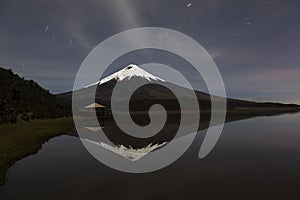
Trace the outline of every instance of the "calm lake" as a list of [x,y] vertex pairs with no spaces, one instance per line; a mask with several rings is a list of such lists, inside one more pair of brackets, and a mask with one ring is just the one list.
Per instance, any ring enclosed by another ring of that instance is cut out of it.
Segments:
[[191,199],[196,197],[204,199],[223,199],[227,198],[236,199],[300,199],[300,114],[287,114],[271,117],[261,117],[227,123],[217,144],[211,153],[203,159],[198,159],[198,152],[205,134],[205,130],[199,131],[193,144],[183,156],[171,165],[159,171],[143,174],[129,174],[114,170],[100,163],[89,154],[77,137],[65,136],[54,138],[47,142],[37,154],[30,156],[19,161],[9,169],[6,184],[0,188],[0,199],[123,199]]

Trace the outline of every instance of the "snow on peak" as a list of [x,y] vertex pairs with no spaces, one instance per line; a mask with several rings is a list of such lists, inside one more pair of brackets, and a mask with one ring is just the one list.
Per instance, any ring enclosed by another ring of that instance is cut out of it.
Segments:
[[129,80],[133,77],[141,77],[146,79],[149,81],[153,81],[151,80],[158,81],[164,81],[162,82],[166,81],[153,75],[147,72],[136,65],[134,64],[130,64],[121,70],[106,77],[95,83],[86,86],[86,88],[91,86],[99,84],[100,85],[104,83],[114,79],[120,81],[125,80]]

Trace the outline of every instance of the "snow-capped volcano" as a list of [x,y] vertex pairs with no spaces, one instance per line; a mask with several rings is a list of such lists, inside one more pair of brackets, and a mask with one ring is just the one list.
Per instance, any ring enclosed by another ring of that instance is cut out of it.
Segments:
[[149,81],[164,81],[162,82],[166,81],[162,79],[151,74],[134,64],[131,64],[121,70],[106,77],[97,82],[96,82],[85,87],[86,88],[95,85],[100,85],[114,79],[118,81],[126,80],[130,80],[133,77],[140,77],[148,80]]

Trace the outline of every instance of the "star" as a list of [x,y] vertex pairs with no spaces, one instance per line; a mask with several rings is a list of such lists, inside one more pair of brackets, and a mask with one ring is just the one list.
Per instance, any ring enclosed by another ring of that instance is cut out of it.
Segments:
[[251,23],[248,18],[243,18],[244,23],[248,24],[246,25],[251,25]]
[[45,28],[45,31],[47,34],[50,24],[47,24]]

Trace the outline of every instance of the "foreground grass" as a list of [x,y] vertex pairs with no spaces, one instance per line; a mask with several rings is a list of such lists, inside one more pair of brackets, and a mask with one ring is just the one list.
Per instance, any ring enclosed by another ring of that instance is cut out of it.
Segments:
[[26,156],[36,153],[41,148],[43,143],[47,141],[51,138],[65,133],[70,130],[73,126],[73,118],[57,118],[59,119],[39,120],[34,120],[26,122],[24,121],[20,121],[15,124],[0,125],[0,185],[4,183],[7,170],[14,162]]

